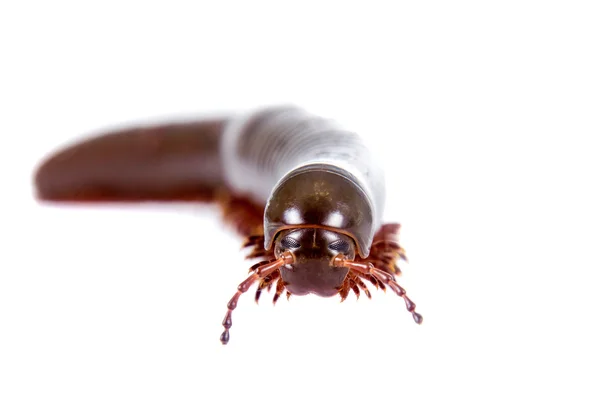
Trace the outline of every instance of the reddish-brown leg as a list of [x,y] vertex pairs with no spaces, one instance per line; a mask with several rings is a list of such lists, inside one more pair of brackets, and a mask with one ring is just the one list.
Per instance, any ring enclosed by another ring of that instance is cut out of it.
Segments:
[[255,302],[258,304],[262,291],[266,288],[267,291],[271,291],[270,290],[274,282],[276,282],[279,278],[279,271],[277,270],[272,273],[264,278],[260,281],[256,291],[255,294]]
[[275,305],[278,300],[280,296],[283,292],[285,288],[285,284],[281,278],[277,281],[276,290],[276,291],[272,300],[274,305]]
[[356,283],[355,278],[349,278],[349,285],[352,291],[355,293],[357,300],[360,298],[360,290]]
[[[273,252],[265,250],[263,246],[264,244],[264,235],[254,235],[248,237],[241,248],[251,248],[251,252],[246,257],[246,259],[261,258],[265,258],[269,256],[274,257]],[[257,288],[255,295],[255,300],[258,304],[262,291],[266,288],[268,292],[275,281],[276,282],[279,278],[279,271],[275,271],[261,280]],[[264,264],[268,263],[268,261],[262,261],[250,267],[249,272],[251,273]]]
[[250,276],[239,285],[236,293],[227,304],[228,310],[222,323],[225,329],[220,338],[223,344],[227,344],[230,338],[229,331],[232,325],[232,312],[236,307],[240,296],[244,293],[255,283],[260,279],[265,277],[277,270],[279,268],[286,264],[291,264],[293,261],[293,256],[288,251],[279,258],[273,261],[267,263],[263,263],[255,269],[251,276]]
[[399,258],[407,262],[405,250],[398,244],[398,233],[400,228],[400,224],[384,224],[374,237],[373,243],[370,249],[370,254],[364,261],[372,263],[375,268],[389,273],[393,275],[400,275],[401,271],[397,264]]
[[242,249],[247,248],[251,251],[244,257],[247,259],[254,259],[258,258],[263,259],[271,259],[275,256],[273,250],[264,250],[264,238],[263,234],[258,236],[251,236],[247,238],[242,247]]
[[384,291],[385,293],[386,288],[385,286],[376,276],[372,275],[365,274],[364,277],[370,281],[375,287],[376,289],[380,289]]
[[247,237],[242,245],[242,250],[249,248],[250,252],[246,257],[246,259],[251,259],[256,257],[260,257],[265,253],[264,246],[264,235],[253,235]]
[[[221,208],[224,221],[235,229],[240,235],[247,236],[248,238],[245,244],[249,246],[254,245],[256,250],[257,242],[263,234],[263,214],[264,208],[254,203],[246,198],[234,196],[227,191],[223,190],[218,192],[217,197],[217,202]],[[264,255],[264,251],[256,257]],[[247,243],[250,239],[250,244]]]
[[343,283],[341,287],[338,292],[341,298],[340,302],[344,302],[346,299],[349,293],[350,289],[350,280],[347,278],[346,278]]
[[390,273],[377,269],[370,263],[356,262],[344,259],[343,257],[336,257],[334,260],[334,265],[340,267],[344,267],[348,268],[352,271],[376,277],[380,281],[390,287],[396,294],[404,299],[407,309],[412,315],[415,322],[419,324],[422,322],[423,318],[420,314],[415,311],[416,306],[414,302],[406,295],[406,291],[398,284]]
[[343,285],[339,290],[340,297],[342,302],[346,299],[351,289],[359,300],[361,291],[361,289],[370,300],[371,298],[371,294],[364,282],[363,283],[362,279],[366,279],[368,280],[373,279],[373,283],[377,289],[383,284],[381,281],[370,275],[359,273],[355,271],[349,271]]
[[368,280],[377,288],[384,284],[379,280],[372,276],[367,274],[363,274],[356,271],[349,271],[347,276],[342,287],[338,290],[341,298],[341,303],[345,300],[351,289],[356,295],[357,299],[359,299],[361,289],[367,297],[367,298],[371,299],[371,294],[369,290],[365,284],[362,279]]
[[371,294],[365,283],[362,280],[360,276],[358,276],[354,275],[354,280],[359,288],[364,292],[367,297],[367,298],[371,299]]
[[255,246],[258,242],[258,244],[262,244],[263,241],[264,243],[264,236],[262,235],[251,235],[253,236],[248,236],[242,246],[242,248],[250,247],[251,246]]

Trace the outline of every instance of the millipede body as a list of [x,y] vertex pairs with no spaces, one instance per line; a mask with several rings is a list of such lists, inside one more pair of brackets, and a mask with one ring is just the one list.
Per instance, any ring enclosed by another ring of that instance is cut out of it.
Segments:
[[144,201],[214,201],[220,204],[226,221],[245,237],[244,247],[251,248],[248,257],[257,261],[228,304],[220,342],[228,344],[233,312],[241,295],[256,283],[256,302],[265,289],[275,288],[273,303],[281,296],[313,294],[329,297],[339,294],[343,302],[351,291],[358,297],[362,293],[371,296],[365,281],[382,290],[388,287],[404,300],[415,321],[420,324],[422,317],[395,278],[401,273],[397,261],[406,258],[404,250],[398,243],[399,224],[382,224],[385,195],[384,175],[360,137],[330,120],[313,115],[300,108],[285,106],[267,108],[240,115],[186,122],[158,124],[107,132],[71,145],[50,156],[38,167],[34,178],[38,198],[44,201],[105,202]]

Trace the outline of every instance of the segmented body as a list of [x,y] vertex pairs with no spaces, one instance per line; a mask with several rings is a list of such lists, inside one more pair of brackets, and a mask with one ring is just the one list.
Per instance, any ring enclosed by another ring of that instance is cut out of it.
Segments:
[[[397,242],[398,224],[381,224],[385,198],[384,177],[373,156],[358,135],[339,126],[330,120],[315,116],[295,107],[277,107],[237,116],[179,123],[145,126],[105,133],[70,146],[47,159],[36,172],[35,183],[40,199],[52,201],[97,201],[188,200],[217,201],[221,204],[224,216],[246,238],[246,246],[252,248],[248,257],[265,260],[251,268],[254,272],[228,305],[223,342],[228,342],[231,314],[239,297],[252,283],[257,282],[256,301],[264,289],[275,287],[274,302],[284,293],[329,295],[339,293],[343,301],[351,290],[358,296],[362,292],[371,297],[364,280],[380,288],[391,287],[404,298],[417,323],[423,318],[414,311],[415,306],[395,282],[393,275],[398,274],[397,260],[406,256]],[[292,272],[290,259],[301,264],[292,249],[281,248],[288,243],[309,234],[324,235],[322,248],[308,258],[328,257],[308,268],[297,268]],[[358,256],[349,253],[345,261],[335,257],[339,249],[332,247],[348,237]],[[290,233],[290,238],[282,242],[281,237]]]

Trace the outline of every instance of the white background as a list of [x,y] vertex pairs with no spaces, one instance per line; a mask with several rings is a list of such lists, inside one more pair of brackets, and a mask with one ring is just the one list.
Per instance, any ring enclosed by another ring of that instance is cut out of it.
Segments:
[[[3,2],[0,8],[1,255],[0,264],[0,398],[5,399],[161,399],[450,398],[599,398],[600,367],[598,314],[599,246],[600,14],[592,1],[447,1],[334,3],[306,2],[113,2]],[[38,204],[32,196],[31,175],[36,163],[54,148],[110,126],[181,118],[208,112],[244,109],[289,101],[338,120],[366,136],[388,172],[389,199],[385,219],[403,223],[401,239],[411,261],[400,280],[424,316],[423,326],[414,325],[400,298],[378,292],[372,301],[296,297],[272,307],[267,297],[256,307],[250,294],[243,297],[234,315],[231,343],[225,347],[218,341],[226,305],[249,266],[239,251],[240,239],[222,225],[214,206],[51,206]]]

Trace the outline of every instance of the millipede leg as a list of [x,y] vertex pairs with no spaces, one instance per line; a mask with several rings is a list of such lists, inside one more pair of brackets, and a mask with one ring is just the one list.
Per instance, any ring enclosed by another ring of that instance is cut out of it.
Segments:
[[246,198],[241,197],[237,197],[225,190],[221,190],[217,196],[217,202],[221,208],[224,221],[231,226],[240,234],[244,236],[249,236],[253,239],[263,234],[263,214],[264,208],[255,204]]
[[261,258],[265,259],[270,257],[268,256],[273,256],[272,251],[268,251],[264,249],[264,235],[255,235],[253,236],[249,236],[243,244],[241,249],[249,249],[249,253],[245,257],[245,259],[250,259]]
[[269,275],[265,276],[259,283],[259,284],[255,293],[255,302],[258,304],[262,292],[266,287],[267,291],[269,291],[274,281],[278,279],[279,275],[278,271],[275,271]]
[[355,278],[351,276],[351,277],[347,278],[349,279],[349,286],[351,290],[355,293],[357,300],[360,298],[360,290],[358,286],[357,285]]
[[273,297],[273,304],[275,305],[279,298],[283,292],[285,288],[285,285],[282,279],[280,277],[276,285],[276,289],[275,293]]
[[341,298],[341,301],[339,302],[344,302],[346,299],[349,293],[350,289],[350,282],[347,278],[338,292]]
[[254,246],[258,244],[262,245],[264,242],[264,235],[250,235],[252,236],[248,236],[242,245],[242,249],[250,246]]
[[366,296],[367,296],[370,300],[372,296],[368,288],[365,283],[364,283],[360,277],[357,277],[357,279],[355,281],[359,288],[362,289]]
[[369,255],[364,261],[372,263],[378,269],[388,272],[393,275],[400,275],[401,271],[397,262],[399,258],[407,263],[407,257],[405,251],[398,242],[398,233],[400,228],[399,224],[389,223],[391,224],[384,224],[376,234],[373,240]]

